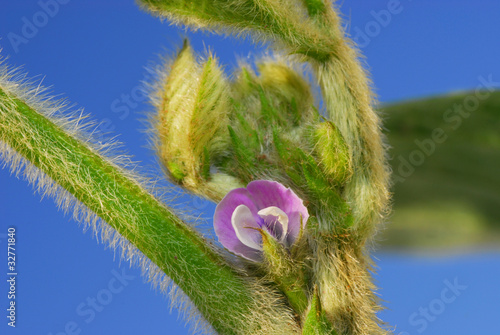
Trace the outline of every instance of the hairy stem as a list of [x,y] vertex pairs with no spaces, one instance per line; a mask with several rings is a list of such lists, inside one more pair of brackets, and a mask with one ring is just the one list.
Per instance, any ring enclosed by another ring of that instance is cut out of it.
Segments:
[[205,318],[211,323],[215,330],[223,334],[234,334],[241,325],[238,317],[248,312],[252,298],[247,285],[224,262],[222,258],[209,247],[197,233],[186,225],[174,214],[120,168],[105,159],[82,142],[69,135],[51,120],[38,112],[0,87],[0,139],[69,192],[89,209],[100,217],[137,248],[172,279],[189,297]]
[[137,0],[145,9],[155,14],[197,28],[201,27],[205,29],[226,33],[233,33],[237,35],[245,34],[249,31],[271,37],[277,42],[281,43],[293,53],[303,54],[318,59],[328,59],[335,45],[335,41],[327,30],[321,29],[305,17],[305,9],[300,1],[280,0],[175,0]]
[[[389,170],[386,161],[379,117],[372,108],[373,100],[367,77],[359,62],[356,50],[348,38],[339,39],[335,53],[335,57],[323,62],[312,59],[311,63],[321,87],[329,118],[336,125],[349,147],[353,170],[352,176],[346,182],[343,197],[351,207],[354,221],[353,226],[348,231],[342,232],[335,231],[327,217],[320,219],[319,234],[316,241],[315,269],[322,307],[339,332],[349,334],[382,334],[386,332],[379,327],[376,313],[379,308],[375,296],[370,274],[371,262],[366,250],[366,244],[374,235],[388,207],[389,194],[388,190]],[[344,36],[338,15],[332,9],[329,15],[334,36]]]

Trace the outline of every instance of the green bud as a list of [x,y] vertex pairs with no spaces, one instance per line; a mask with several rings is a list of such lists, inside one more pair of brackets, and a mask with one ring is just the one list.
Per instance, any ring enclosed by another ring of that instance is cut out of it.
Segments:
[[278,125],[286,129],[290,129],[296,127],[305,122],[311,121],[314,115],[313,105],[314,101],[309,85],[302,75],[295,70],[286,63],[279,60],[274,60],[270,61],[264,61],[258,64],[259,75],[258,76],[247,67],[242,67],[240,72],[236,75],[236,80],[233,86],[235,99],[240,105],[245,107],[245,117],[252,118],[255,126],[259,124],[266,128],[271,125],[275,126]]
[[[183,47],[172,64],[169,74],[157,93],[162,101],[159,105],[157,129],[159,134],[159,154],[173,181],[195,193],[202,195],[216,201],[220,200],[230,189],[242,186],[235,179],[224,186],[220,186],[211,182],[214,176],[210,172],[210,168],[214,161],[226,150],[230,140],[227,129],[230,106],[229,84],[215,58],[211,54],[203,64],[198,63],[192,49],[186,41]],[[228,182],[228,176],[223,178]]]
[[338,130],[333,123],[329,121],[322,122],[324,123],[317,124],[313,132],[314,149],[319,159],[320,166],[326,175],[330,178],[338,185],[343,185],[352,174],[352,169],[351,160],[348,147],[342,135]]
[[300,145],[288,139],[286,135],[275,129],[273,132],[273,141],[279,161],[276,165],[278,169],[284,172],[293,183],[301,188],[313,205],[317,208],[327,208],[331,215],[327,230],[338,228],[342,229],[352,226],[353,222],[352,212],[350,207],[342,196],[341,184],[330,176],[324,172],[324,168],[318,159],[301,148]]
[[315,121],[316,113],[313,106],[313,98],[308,84],[302,75],[285,62],[279,60],[263,61],[258,65],[259,76],[252,71],[250,66],[242,65],[232,86],[232,103],[233,111],[230,117],[229,136],[231,144],[227,151],[228,154],[219,166],[224,171],[245,183],[255,179],[268,178],[273,178],[277,180],[290,179],[293,183],[301,184],[300,164],[298,170],[293,157],[285,158],[282,149],[276,139],[286,142],[288,147],[297,148],[309,143],[304,137],[308,130],[307,125]]
[[285,63],[276,61],[272,62],[267,61],[258,65],[260,76],[259,78],[263,91],[271,93],[281,112],[285,114],[284,118],[288,119],[290,124],[296,126],[301,122],[310,120],[313,113],[312,107],[314,102],[310,87],[303,77]]

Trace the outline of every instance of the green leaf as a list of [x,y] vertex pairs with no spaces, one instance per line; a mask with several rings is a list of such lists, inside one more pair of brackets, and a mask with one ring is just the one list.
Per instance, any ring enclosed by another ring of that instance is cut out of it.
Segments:
[[255,169],[255,155],[245,144],[236,133],[232,127],[228,125],[229,134],[231,139],[232,145],[232,151],[234,155],[235,163],[236,163],[235,168],[239,170],[238,176],[246,183],[250,182],[252,179],[253,173]]

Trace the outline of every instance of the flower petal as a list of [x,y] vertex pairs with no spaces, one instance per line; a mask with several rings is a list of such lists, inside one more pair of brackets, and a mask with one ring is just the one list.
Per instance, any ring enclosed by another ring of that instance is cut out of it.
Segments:
[[[279,208],[274,206],[270,206],[259,211],[258,215],[262,217],[267,224],[271,223],[271,228],[273,228],[275,236],[278,237],[279,235],[280,242],[284,242],[286,237],[288,233],[288,224],[289,220],[287,215],[284,211]],[[277,222],[281,225],[281,229],[277,230],[275,227]],[[270,215],[273,218],[269,218]]]
[[256,221],[248,207],[244,205],[239,205],[235,210],[232,215],[231,221],[237,237],[242,243],[251,248],[259,250],[262,250],[262,238],[260,232],[256,229],[260,229],[260,225]]
[[249,208],[250,211],[256,220],[260,217],[257,214],[258,210],[253,201],[251,194],[244,188],[239,188],[231,191],[226,195],[216,207],[214,215],[214,229],[217,236],[222,245],[227,249],[232,252],[248,259],[256,261],[261,259],[260,251],[253,249],[242,243],[236,234],[231,221],[232,215],[236,208],[240,205],[244,205]]
[[302,225],[305,226],[309,216],[307,209],[303,204],[303,202],[291,189],[287,188],[279,183],[274,181],[260,180],[250,182],[246,187],[258,209],[263,209],[269,207],[277,207],[287,214],[289,220],[288,225],[288,235],[286,239],[288,245],[292,245],[296,239],[300,232],[301,215],[302,217]]

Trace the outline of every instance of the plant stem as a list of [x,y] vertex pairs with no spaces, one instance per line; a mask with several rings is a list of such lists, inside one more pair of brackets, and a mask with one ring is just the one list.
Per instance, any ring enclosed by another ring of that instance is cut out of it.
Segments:
[[182,222],[175,214],[148,192],[136,181],[126,174],[125,170],[111,163],[81,141],[71,136],[47,117],[39,113],[23,102],[0,88],[0,139],[69,192],[79,201],[111,226],[122,236],[136,247],[178,285],[211,324],[215,330],[223,334],[234,334],[240,326],[239,316],[247,313],[252,299],[248,286],[205,242],[197,233]]

